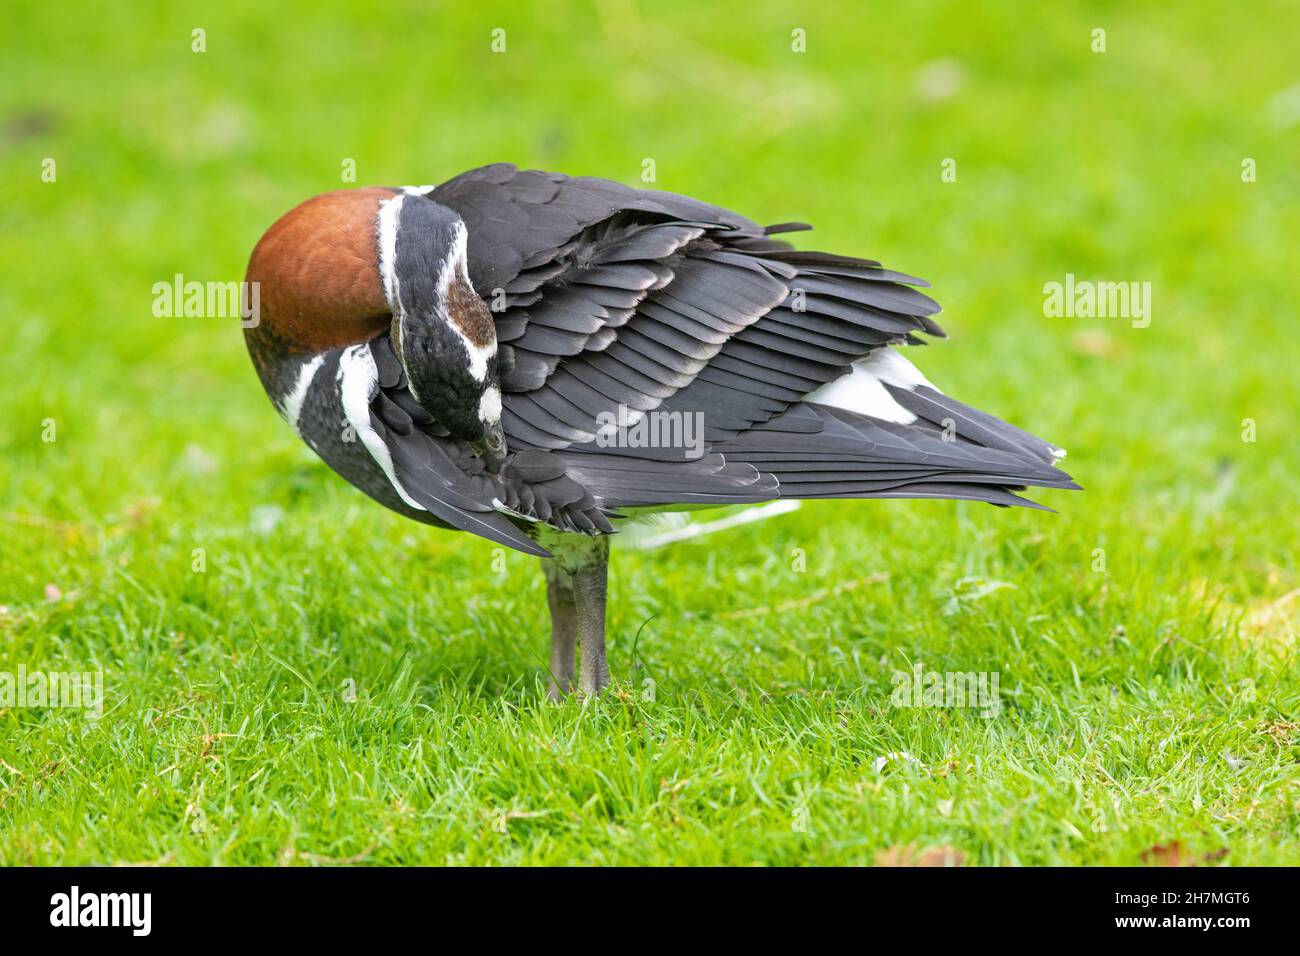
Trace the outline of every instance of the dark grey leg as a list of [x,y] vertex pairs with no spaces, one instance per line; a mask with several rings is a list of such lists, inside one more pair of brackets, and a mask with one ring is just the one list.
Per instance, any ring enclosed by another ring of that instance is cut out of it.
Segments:
[[605,627],[608,557],[608,540],[602,537],[593,540],[594,548],[590,551],[591,561],[576,570],[573,575],[573,593],[577,612],[578,634],[581,646],[578,688],[581,695],[589,697],[599,695],[611,681],[606,657]]
[[578,619],[572,577],[560,569],[552,559],[542,559],[542,566],[547,579],[548,602],[550,607],[552,624],[550,670],[548,694],[551,699],[558,701],[573,690],[575,678],[576,646],[578,635]]

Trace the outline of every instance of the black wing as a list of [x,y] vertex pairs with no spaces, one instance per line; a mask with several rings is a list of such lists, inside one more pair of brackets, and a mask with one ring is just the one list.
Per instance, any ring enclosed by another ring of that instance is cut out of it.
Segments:
[[574,178],[498,164],[467,173],[434,190],[430,197],[453,208],[469,226],[470,273],[478,292],[495,307],[499,340],[512,350],[513,367],[503,378],[506,432],[516,444],[556,449],[592,444],[599,415],[624,406],[632,410],[706,411],[712,440],[734,435],[791,407],[814,389],[845,374],[856,359],[885,344],[910,342],[913,332],[944,333],[930,318],[939,306],[915,287],[926,283],[862,259],[795,251],[769,234],[804,227],[791,223],[766,230],[735,213],[692,199],[591,178]]
[[[467,222],[470,279],[494,312],[503,361],[503,422],[514,456],[499,476],[486,473],[465,447],[439,437],[390,367],[380,417],[406,447],[394,456],[413,480],[433,481],[467,497],[459,506],[508,514],[515,524],[537,520],[565,530],[604,532],[622,507],[758,502],[776,497],[963,497],[998,504],[1032,504],[1012,494],[1025,486],[1078,487],[1053,465],[1059,452],[1044,441],[927,387],[884,386],[914,420],[903,424],[808,401],[809,395],[886,347],[920,343],[919,334],[944,335],[932,318],[940,307],[917,288],[927,283],[869,260],[793,249],[772,235],[807,228],[795,222],[764,228],[737,214],[688,197],[496,164],[464,173],[429,193]],[[685,459],[681,449],[606,447],[598,440],[602,417],[620,410],[703,415],[705,444],[699,457]]]

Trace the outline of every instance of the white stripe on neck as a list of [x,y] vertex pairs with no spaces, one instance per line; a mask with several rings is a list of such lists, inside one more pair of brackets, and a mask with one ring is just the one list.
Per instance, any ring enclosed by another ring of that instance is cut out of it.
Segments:
[[459,338],[466,350],[469,360],[469,373],[477,383],[483,383],[487,375],[488,361],[497,354],[497,345],[494,334],[492,342],[483,347],[472,341],[440,304],[447,301],[450,284],[455,281],[462,283],[471,295],[477,295],[469,278],[467,258],[467,230],[463,222],[457,221],[455,229],[455,235],[439,273],[437,292],[440,305],[439,312],[444,321]]
[[302,408],[308,391],[320,366],[324,361],[324,356],[318,354],[300,366],[294,385],[281,399],[277,406],[281,415],[292,428],[301,435],[299,424]]
[[370,420],[370,403],[377,389],[378,372],[368,343],[345,348],[339,359],[338,382],[341,401],[346,418],[399,497],[410,507],[422,511],[426,509],[412,498],[397,478],[391,454],[381,435],[377,432]]
[[405,194],[399,194],[380,203],[377,224],[377,236],[379,252],[379,263],[386,301],[394,317],[401,314],[398,279],[396,273],[396,244],[402,206],[405,199]]

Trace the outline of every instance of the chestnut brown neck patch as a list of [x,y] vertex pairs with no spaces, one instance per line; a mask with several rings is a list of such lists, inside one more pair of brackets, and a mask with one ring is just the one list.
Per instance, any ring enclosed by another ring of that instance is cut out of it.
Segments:
[[254,249],[245,278],[259,284],[261,311],[256,325],[246,330],[249,347],[260,370],[269,363],[367,341],[389,326],[390,317],[377,264],[376,223],[380,202],[393,196],[395,190],[375,187],[326,193],[303,202],[272,225]]

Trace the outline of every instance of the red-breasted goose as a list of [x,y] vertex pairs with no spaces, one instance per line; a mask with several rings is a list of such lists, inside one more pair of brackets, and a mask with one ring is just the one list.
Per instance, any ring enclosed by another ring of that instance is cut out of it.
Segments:
[[1039,507],[1013,494],[1026,486],[1078,488],[1056,465],[1059,448],[939,392],[896,348],[943,332],[931,318],[940,307],[916,288],[927,283],[860,258],[794,249],[772,235],[808,228],[795,222],[764,228],[733,212],[691,198],[495,163],[433,187],[357,189],[318,195],[271,226],[252,254],[246,279],[260,284],[260,313],[246,330],[247,345],[265,390],[284,418],[328,465],[373,499],[416,521],[466,531],[543,558],[552,618],[551,695],[576,687],[594,695],[608,684],[604,629],[609,536],[632,514],[794,498],[950,498]]

